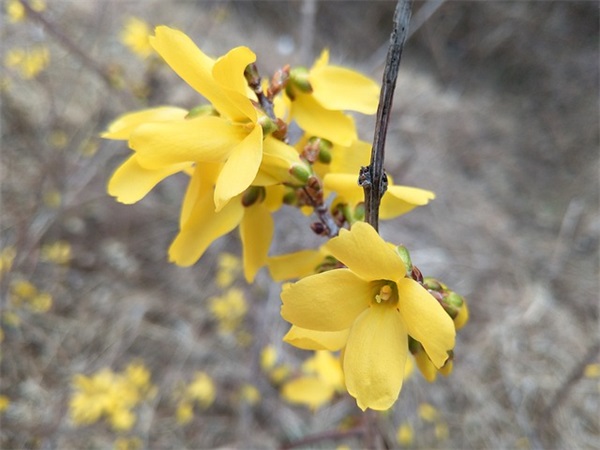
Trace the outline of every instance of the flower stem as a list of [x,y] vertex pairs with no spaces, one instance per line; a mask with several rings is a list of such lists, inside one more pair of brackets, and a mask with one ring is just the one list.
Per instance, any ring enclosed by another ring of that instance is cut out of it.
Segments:
[[359,183],[363,188],[365,195],[365,221],[378,230],[379,208],[381,199],[387,188],[387,177],[384,170],[384,156],[385,142],[393,98],[402,52],[407,35],[411,14],[412,0],[398,0],[393,21],[394,23],[385,65],[379,103],[377,113],[376,124],[370,162],[369,166],[360,168]]

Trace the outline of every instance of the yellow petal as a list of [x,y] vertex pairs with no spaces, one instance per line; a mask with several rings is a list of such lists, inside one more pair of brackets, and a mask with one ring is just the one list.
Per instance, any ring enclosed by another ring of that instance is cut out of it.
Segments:
[[281,295],[283,303],[281,314],[283,318],[294,325],[304,328],[320,331],[339,331],[349,328],[358,315],[367,308],[372,295],[372,289],[367,282],[363,281],[347,269],[335,269],[320,274],[309,276],[289,286],[284,286]]
[[349,329],[338,331],[319,331],[309,330],[292,325],[288,333],[284,336],[283,341],[288,343],[298,348],[306,350],[322,350],[337,351],[345,346],[349,333]]
[[381,202],[379,215],[381,219],[390,219],[406,213],[418,206],[426,205],[430,200],[436,198],[433,192],[413,187],[390,185],[384,195]]
[[217,181],[214,193],[214,199],[216,210],[219,211],[230,199],[239,194],[249,187],[256,176],[262,159],[262,127],[256,126],[248,136],[234,148],[231,150],[226,162],[223,167]]
[[429,382],[434,382],[437,377],[437,370],[425,352],[426,351],[421,350],[414,356],[417,366],[419,370],[425,379]]
[[274,229],[273,219],[264,204],[258,203],[244,209],[244,216],[240,225],[240,231],[243,249],[243,263],[245,279],[248,283],[252,283],[259,269],[266,264],[268,251],[271,243]]
[[180,216],[180,229],[189,217],[199,197],[204,196],[212,196],[212,192],[221,167],[219,163],[204,163],[194,167],[182,204]]
[[296,278],[302,278],[314,274],[318,265],[323,261],[324,255],[320,250],[302,250],[300,251],[268,258],[267,264],[271,277],[274,281],[279,281],[288,280]]
[[255,123],[257,119],[257,113],[251,102],[247,96],[249,89],[244,73],[247,66],[256,60],[256,56],[248,47],[238,47],[231,50],[225,55],[219,58],[213,67],[212,74],[215,80],[222,88],[226,90],[228,96],[243,113],[243,115],[240,119],[248,118]]
[[344,354],[343,366],[347,390],[357,401],[358,406],[363,410],[370,408],[376,410],[385,410],[390,408],[398,398],[402,386],[408,350],[407,336],[405,327],[396,309],[385,306],[374,306],[363,312],[352,326]]
[[326,47],[325,49],[323,49],[319,57],[314,63],[310,71],[314,70],[327,66],[327,65],[329,61],[329,51]]
[[397,282],[399,299],[398,308],[410,336],[420,342],[434,365],[438,368],[442,366],[448,357],[447,351],[454,348],[455,340],[455,328],[452,320],[433,296],[426,291],[420,284],[411,279],[403,278]]
[[219,212],[215,212],[212,195],[206,195],[198,199],[191,212],[188,219],[183,225],[179,233],[169,248],[169,260],[180,266],[190,266],[198,260],[213,241],[234,229],[242,219],[244,209],[239,200],[230,202]]
[[323,248],[348,267],[351,271],[364,280],[368,281],[383,280],[398,280],[405,276],[406,269],[404,264],[396,252],[377,233],[372,226],[364,222],[357,222],[352,227],[350,231],[342,229],[339,236],[330,240]]
[[330,172],[335,173],[342,173],[353,174],[357,178],[361,166],[367,166],[370,162],[370,157],[372,144],[368,142],[360,140],[355,140],[347,147],[336,145],[333,148],[332,160],[330,164]]
[[301,165],[305,164],[300,159],[298,152],[292,147],[269,135],[263,140],[263,156],[258,176],[252,184],[262,186],[288,182],[291,183],[298,182],[291,175],[289,171],[292,166],[296,164]]
[[328,65],[311,69],[309,76],[309,81],[313,89],[312,96],[325,108],[331,110],[346,110],[357,111],[366,114],[374,114],[377,110],[379,99],[380,90],[378,84],[371,79],[355,71],[346,68],[335,66]]
[[353,120],[340,111],[332,111],[324,108],[313,98],[311,94],[305,94],[298,92],[295,96],[292,106],[292,117],[307,134],[324,138],[341,145],[348,146],[357,139],[357,135]]
[[460,330],[467,323],[469,319],[469,310],[466,301],[463,301],[463,304],[457,315],[454,319],[454,323],[455,327],[456,330]]
[[205,97],[223,115],[235,121],[247,119],[244,112],[239,109],[219,84],[214,80],[212,72],[215,61],[203,53],[188,36],[180,31],[164,26],[158,26],[155,30],[155,36],[150,36],[149,39],[152,46],[175,72],[188,84]]
[[139,165],[137,154],[134,154],[128,159],[115,171],[108,184],[108,191],[109,195],[116,197],[116,200],[125,204],[131,204],[140,200],[155,186],[161,181],[167,177],[183,170],[192,165],[189,163],[183,163],[171,165],[155,170],[148,170]]
[[330,173],[326,174],[323,181],[325,189],[330,192],[335,192],[339,198],[343,199],[344,202],[354,206],[364,201],[364,189],[358,185],[358,170],[355,174],[337,173]]
[[105,132],[101,134],[101,138],[120,140],[127,140],[135,128],[145,123],[152,122],[159,122],[177,120],[183,120],[188,113],[185,109],[175,107],[164,106],[144,110],[126,114],[121,116],[111,123]]
[[287,402],[298,404],[304,404],[312,409],[316,409],[331,400],[335,392],[334,388],[315,377],[301,377],[283,384],[281,395]]
[[223,162],[229,155],[234,147],[240,143],[248,135],[248,131],[242,127],[232,125],[219,117],[209,116],[202,116],[196,118],[185,120],[160,123],[149,123],[141,125],[135,129],[130,138],[129,143],[130,147],[139,153],[139,163],[149,169],[157,169],[167,165],[185,162]]

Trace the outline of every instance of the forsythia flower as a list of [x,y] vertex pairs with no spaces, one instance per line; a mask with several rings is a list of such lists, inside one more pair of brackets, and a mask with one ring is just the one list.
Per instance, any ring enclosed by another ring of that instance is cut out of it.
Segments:
[[339,358],[334,357],[329,351],[317,351],[314,356],[305,361],[302,368],[305,375],[294,379],[285,383],[282,388],[281,394],[284,399],[291,403],[305,404],[312,409],[315,410],[324,404],[330,401],[333,396],[336,392],[342,392],[344,388],[344,383],[343,374]]
[[[254,95],[249,89],[244,74],[245,68],[255,60],[254,52],[245,47],[237,47],[215,61],[207,56],[182,32],[159,25],[149,42],[175,72],[213,104],[189,112],[177,107],[158,107],[125,115],[113,122],[102,136],[109,139],[127,140],[134,153],[114,174],[108,185],[108,193],[124,203],[136,203],[166,177],[182,171],[192,175],[181,209],[180,232],[169,249],[169,260],[185,267],[194,264],[214,240],[239,226],[244,250],[244,275],[251,282],[259,268],[265,264],[273,230],[270,213],[281,207],[281,183],[296,180],[289,172],[293,166],[303,173],[310,173],[295,149],[263,131],[263,125],[271,121],[253,105]],[[278,195],[267,195],[272,190]]]
[[376,113],[379,97],[379,88],[376,82],[361,74],[349,69],[328,64],[329,60],[329,50],[324,50],[319,58],[310,70],[300,68],[292,70],[290,84],[287,89],[290,105],[290,119],[295,120],[302,129],[310,135],[321,137],[342,145],[349,145],[357,139],[354,123],[351,117],[344,114],[343,110],[357,111],[366,114],[372,114]]
[[34,79],[37,75],[47,67],[49,63],[50,55],[48,48],[44,46],[38,46],[31,49],[10,49],[7,53],[4,62],[7,67],[15,67],[19,72],[22,78],[26,80]]
[[222,296],[209,298],[209,307],[212,314],[219,322],[219,330],[223,333],[231,333],[238,327],[246,315],[247,309],[246,299],[243,292],[239,289],[232,288]]
[[127,20],[121,33],[121,40],[125,46],[126,46],[134,53],[143,58],[147,58],[153,51],[149,41],[149,37],[151,32],[147,22],[135,17],[129,17]]
[[398,397],[402,386],[408,352],[408,335],[420,342],[436,367],[442,367],[448,358],[448,351],[454,348],[455,332],[452,320],[437,301],[418,282],[406,277],[406,266],[396,251],[380,237],[370,225],[359,221],[349,230],[341,230],[340,235],[324,245],[325,249],[347,267],[310,276],[290,285],[284,286],[281,296],[283,303],[281,313],[284,319],[299,327],[320,332],[333,332],[349,329],[343,357],[343,368],[348,392],[355,397],[360,408],[382,410],[390,408]]

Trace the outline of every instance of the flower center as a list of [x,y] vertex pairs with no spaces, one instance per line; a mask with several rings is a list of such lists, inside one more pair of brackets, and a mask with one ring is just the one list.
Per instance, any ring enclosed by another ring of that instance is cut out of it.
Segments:
[[380,287],[379,294],[375,295],[375,299],[377,303],[379,303],[387,301],[392,297],[393,292],[392,287],[386,284]]

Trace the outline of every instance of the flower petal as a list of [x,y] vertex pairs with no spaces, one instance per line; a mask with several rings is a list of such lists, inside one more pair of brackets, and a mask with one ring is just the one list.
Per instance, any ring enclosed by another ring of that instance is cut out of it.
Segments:
[[248,188],[256,176],[262,159],[262,127],[256,126],[248,136],[234,148],[231,151],[226,162],[223,167],[216,183],[214,194],[214,201],[217,212],[232,198],[241,193]]
[[358,406],[363,410],[370,408],[376,410],[385,410],[390,408],[398,398],[404,378],[408,347],[406,330],[400,316],[395,309],[384,306],[374,306],[365,311],[360,315],[352,326],[344,354],[343,365],[347,390],[357,401]]
[[256,60],[256,55],[247,47],[236,47],[217,60],[212,70],[212,74],[215,80],[227,94],[228,98],[243,112],[243,116],[237,119],[242,122],[244,118],[249,119],[254,123],[257,121],[257,112],[247,94],[252,92],[249,88],[244,72],[247,66]]
[[244,216],[240,225],[240,232],[243,249],[243,260],[244,274],[247,282],[252,283],[259,269],[265,265],[274,230],[274,224],[270,213],[264,204],[260,203],[244,208]]
[[283,337],[283,341],[288,343],[298,348],[308,350],[321,350],[338,351],[346,345],[349,329],[338,331],[319,331],[309,330],[292,325],[287,334]]
[[185,162],[223,162],[229,155],[233,148],[241,142],[248,135],[248,131],[242,127],[232,125],[222,118],[211,116],[202,116],[196,118],[170,122],[158,123],[148,123],[141,125],[135,129],[130,138],[129,143],[130,147],[138,152],[140,164],[149,169],[157,169],[167,165]]
[[356,222],[349,231],[342,228],[338,237],[332,239],[322,247],[328,252],[348,267],[351,271],[364,280],[369,281],[382,280],[382,279],[395,281],[404,277],[406,269],[404,264],[398,255],[377,233],[372,226],[364,222]]
[[438,368],[442,366],[448,357],[447,351],[454,348],[455,340],[455,328],[452,320],[433,296],[418,283],[412,279],[404,278],[397,282],[399,299],[398,308],[405,324],[409,335],[421,343],[434,365]]
[[323,107],[329,110],[350,110],[360,112],[366,114],[374,114],[377,110],[380,93],[379,85],[371,79],[353,70],[337,66],[327,65],[311,69],[309,75],[309,81],[313,89],[312,95]]
[[188,84],[207,99],[220,113],[235,121],[240,119],[244,120],[245,116],[218,83],[214,80],[212,72],[215,61],[203,53],[189,37],[180,31],[164,26],[158,26],[155,30],[155,36],[150,36],[149,39],[152,46],[175,72]]
[[177,120],[183,120],[189,112],[185,109],[174,107],[165,106],[163,107],[158,107],[135,112],[122,115],[111,123],[108,127],[106,131],[101,134],[101,138],[120,140],[127,140],[135,128],[145,123],[152,122],[159,122]]
[[436,198],[433,192],[413,187],[393,185],[390,185],[384,194],[381,202],[379,215],[381,219],[390,219],[406,213],[418,206],[426,205],[430,200]]
[[296,278],[301,278],[315,274],[317,267],[323,260],[325,255],[319,250],[302,250],[300,251],[268,258],[267,264],[271,277],[274,281],[279,281],[288,280]]
[[358,315],[367,308],[372,294],[372,289],[369,284],[355,275],[349,269],[336,269],[305,278],[291,285],[284,285],[281,295],[283,303],[281,314],[283,318],[294,325],[304,328],[320,331],[338,331],[349,328]]
[[212,195],[208,194],[199,198],[191,211],[188,219],[183,225],[179,233],[169,248],[169,260],[180,266],[191,266],[198,260],[213,241],[234,229],[241,221],[244,213],[244,209],[240,201],[231,201],[219,212],[215,212]]
[[139,165],[137,154],[134,154],[128,159],[115,171],[108,184],[108,191],[109,195],[116,197],[116,200],[125,204],[132,204],[140,200],[155,186],[161,181],[167,177],[183,170],[192,165],[189,163],[183,163],[171,165],[155,170],[148,170]]
[[357,135],[353,119],[340,111],[332,111],[324,108],[309,94],[297,92],[292,103],[292,117],[298,124],[308,135],[321,137],[344,146],[349,146],[353,141],[357,139]]
[[346,147],[337,145],[333,146],[332,160],[330,164],[330,171],[333,173],[341,173],[354,174],[358,179],[358,174],[361,166],[367,166],[370,162],[370,157],[372,144],[368,142],[360,140],[355,140],[351,145]]
[[327,173],[323,179],[324,187],[328,192],[335,192],[339,198],[343,199],[344,202],[352,206],[364,201],[364,189],[358,185],[358,170],[355,174],[339,173]]

